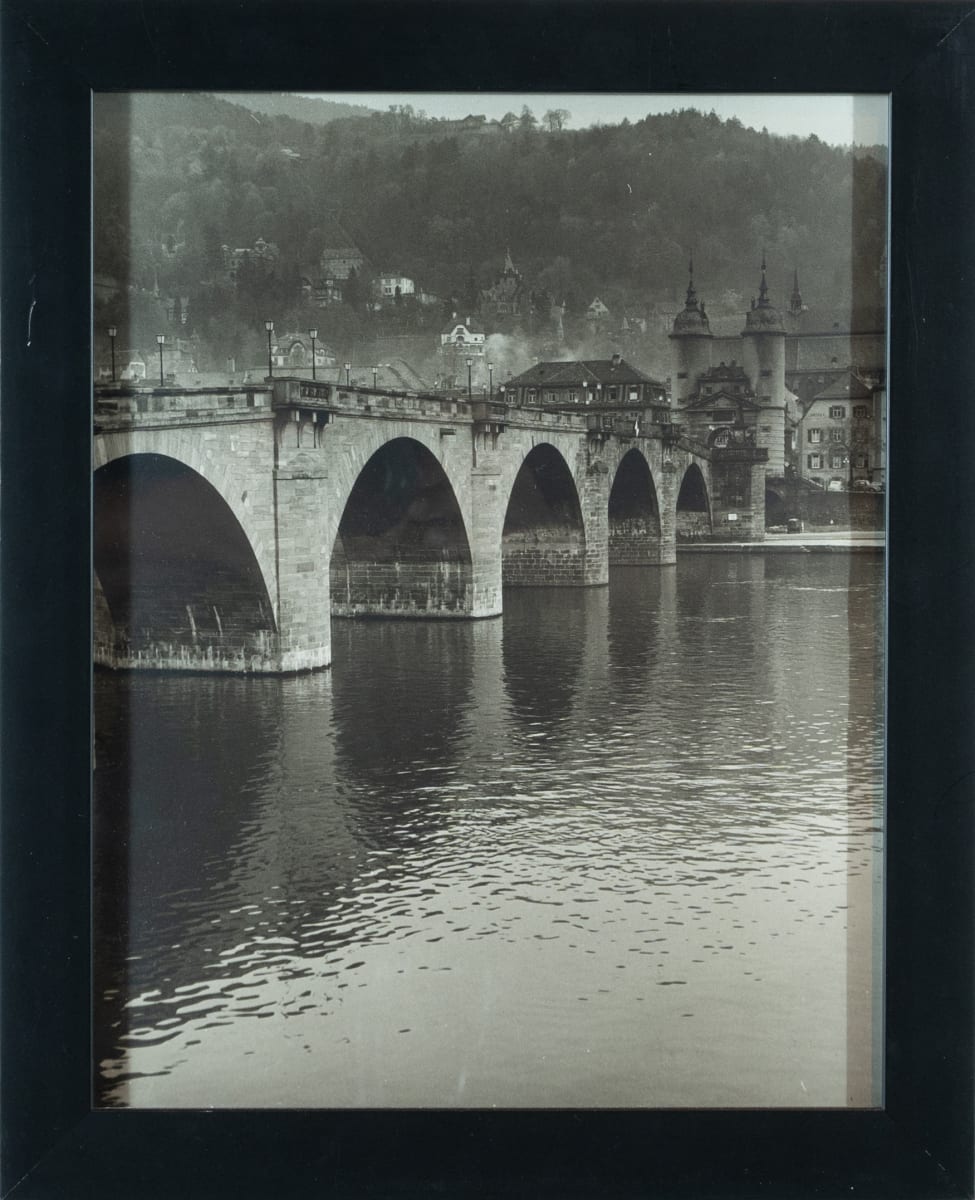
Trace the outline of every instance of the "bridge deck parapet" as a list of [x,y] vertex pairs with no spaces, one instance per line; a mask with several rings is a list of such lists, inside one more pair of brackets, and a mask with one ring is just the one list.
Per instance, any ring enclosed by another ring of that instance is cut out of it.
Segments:
[[97,422],[114,419],[119,425],[145,416],[174,418],[176,422],[191,421],[205,413],[208,418],[217,413],[231,413],[235,417],[242,413],[263,409],[266,416],[271,408],[271,391],[267,386],[241,385],[229,385],[225,388],[138,387],[134,386],[102,385],[94,389],[94,412]]

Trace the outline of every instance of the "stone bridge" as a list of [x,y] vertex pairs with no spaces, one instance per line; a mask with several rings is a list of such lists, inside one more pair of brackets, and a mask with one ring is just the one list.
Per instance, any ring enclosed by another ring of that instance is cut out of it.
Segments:
[[610,565],[673,565],[681,538],[721,535],[761,539],[764,528],[764,452],[746,446],[712,450],[686,441],[675,426],[653,422],[654,414],[513,408],[495,401],[349,387],[294,378],[272,379],[263,384],[212,389],[96,388],[94,442],[95,661],[112,667],[292,673],[329,665],[331,617],[479,618],[500,615],[505,586],[595,586],[607,583]]

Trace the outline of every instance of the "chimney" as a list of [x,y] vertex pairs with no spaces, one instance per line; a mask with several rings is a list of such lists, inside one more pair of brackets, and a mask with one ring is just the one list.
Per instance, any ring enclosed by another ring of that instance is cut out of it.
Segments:
[[621,361],[621,357],[619,353],[614,353],[611,361],[613,370],[619,367]]

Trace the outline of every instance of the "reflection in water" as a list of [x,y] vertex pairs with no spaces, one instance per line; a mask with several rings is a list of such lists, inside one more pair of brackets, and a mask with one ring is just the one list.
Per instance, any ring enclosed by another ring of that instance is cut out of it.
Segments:
[[879,643],[882,563],[874,558],[699,555],[670,568],[613,570],[609,589],[525,589],[507,594],[504,620],[468,623],[335,622],[333,671],[295,680],[96,676],[97,1093],[103,1105],[352,1106],[846,1105],[871,1103],[871,1079],[855,1077],[847,1056],[869,1039],[869,1009],[848,1007],[847,981],[870,988],[870,921],[861,955],[847,944],[848,899],[879,863],[880,699]]

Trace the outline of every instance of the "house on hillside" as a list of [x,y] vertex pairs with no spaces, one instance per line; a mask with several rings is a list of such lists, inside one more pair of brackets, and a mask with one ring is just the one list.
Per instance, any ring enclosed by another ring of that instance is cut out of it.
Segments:
[[481,290],[480,297],[480,313],[486,321],[505,323],[506,318],[518,317],[527,303],[526,289],[522,275],[516,268],[511,257],[510,250],[506,250],[502,272],[488,288]]
[[353,270],[361,279],[367,266],[365,256],[353,239],[337,220],[329,220],[324,234],[323,245],[319,258],[319,271],[322,279],[347,280]]
[[486,334],[482,325],[469,316],[460,321],[455,312],[449,321],[440,330],[440,354],[442,366],[441,380],[442,386],[448,389],[467,386],[469,379],[472,387],[487,380],[485,353]]
[[268,275],[274,271],[279,258],[279,250],[277,244],[267,242],[263,237],[259,237],[252,246],[232,249],[226,245],[221,246],[224,268],[228,280],[235,288],[243,271],[250,270],[259,276]]
[[[312,364],[312,339],[305,334],[287,333],[272,339],[271,356],[273,368],[284,371],[310,368]],[[336,366],[335,353],[327,346],[316,339],[314,350],[314,364],[316,369]]]
[[399,299],[416,296],[416,282],[411,278],[394,271],[380,271],[375,287],[376,294],[381,303],[395,303]]

